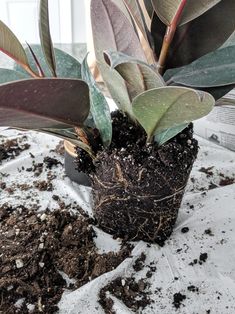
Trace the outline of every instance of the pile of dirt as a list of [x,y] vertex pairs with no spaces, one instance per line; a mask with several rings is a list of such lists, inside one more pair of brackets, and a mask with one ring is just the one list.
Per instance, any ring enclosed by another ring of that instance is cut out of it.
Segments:
[[46,212],[38,214],[31,210],[22,206],[14,208],[5,203],[0,209],[0,230],[1,234],[0,241],[1,252],[0,259],[0,271],[1,275],[0,284],[0,313],[54,313],[58,310],[57,304],[60,299],[62,294],[65,289],[74,289],[79,287],[102,274],[116,268],[125,258],[130,257],[131,247],[127,245],[122,247],[118,253],[113,253],[99,254],[98,250],[93,239],[96,235],[91,224],[91,219],[71,214],[67,211],[63,210],[58,210],[52,213]]

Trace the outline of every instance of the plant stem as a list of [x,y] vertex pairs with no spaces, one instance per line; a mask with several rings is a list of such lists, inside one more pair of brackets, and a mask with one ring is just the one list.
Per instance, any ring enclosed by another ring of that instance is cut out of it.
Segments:
[[19,63],[23,68],[27,73],[28,71],[28,74],[32,76],[34,78],[41,78],[41,76],[40,76],[33,71],[29,66],[25,64],[21,64]]
[[182,0],[174,17],[171,22],[169,26],[167,27],[162,46],[159,58],[158,65],[158,70],[160,74],[163,74],[164,69],[170,46],[173,40],[177,27],[183,12],[185,6],[187,2],[187,0]]

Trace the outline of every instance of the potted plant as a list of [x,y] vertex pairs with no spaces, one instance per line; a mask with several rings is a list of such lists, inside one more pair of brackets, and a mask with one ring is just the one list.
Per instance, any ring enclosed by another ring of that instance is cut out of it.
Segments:
[[[205,16],[217,14],[216,8],[226,8],[228,16],[234,4],[227,6],[227,1],[205,1],[204,5],[191,1],[176,1],[174,6],[171,1],[152,1],[152,6],[145,7],[144,1],[118,0],[91,0],[91,17],[95,50],[98,67],[105,83],[118,108],[114,113],[110,114],[107,102],[91,74],[87,62],[87,55],[81,65],[71,57],[53,47],[50,36],[48,10],[48,1],[40,0],[40,29],[41,47],[29,46],[25,50],[4,23],[0,23],[0,49],[16,60],[15,70],[2,71],[2,81],[15,81],[0,85],[0,125],[7,125],[28,129],[33,129],[56,135],[69,140],[78,149],[77,168],[89,176],[93,190],[94,200],[94,215],[99,225],[106,231],[118,236],[133,240],[141,239],[162,244],[172,231],[191,169],[197,155],[198,147],[197,141],[193,137],[192,121],[208,114],[214,105],[214,97],[221,97],[229,90],[233,88],[234,78],[232,71],[221,74],[221,70],[232,62],[234,47],[228,52],[222,49],[214,51],[234,32],[234,20],[227,21],[226,14],[216,18],[219,28],[226,24],[218,39],[208,44],[204,40],[201,47],[194,47],[197,28],[202,32],[202,25],[207,29]],[[175,50],[184,43],[188,48],[182,48],[183,54],[178,53],[180,61],[175,60]],[[148,14],[153,15],[151,33],[149,29],[150,19]],[[193,42],[192,46],[187,42],[187,38]],[[200,27],[190,26],[196,22]],[[145,48],[140,43],[140,37]],[[33,78],[27,79],[30,74]]]

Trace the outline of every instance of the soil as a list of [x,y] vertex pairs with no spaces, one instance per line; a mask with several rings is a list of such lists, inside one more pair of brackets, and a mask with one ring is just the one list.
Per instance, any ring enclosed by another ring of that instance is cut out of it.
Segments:
[[[117,253],[111,252],[104,254],[99,253],[94,241],[96,234],[92,226],[96,222],[87,216],[81,208],[74,203],[65,205],[59,195],[53,194],[53,184],[54,174],[51,169],[62,163],[55,158],[46,156],[41,163],[35,162],[35,156],[31,153],[32,164],[29,168],[23,167],[17,171],[32,172],[32,180],[27,184],[12,183],[8,185],[6,173],[0,183],[0,189],[12,195],[17,191],[29,191],[36,188],[37,192],[50,191],[52,199],[57,202],[59,209],[53,212],[48,211],[37,213],[38,207],[26,207],[22,205],[14,206],[7,203],[0,204],[0,245],[1,249],[0,260],[0,313],[6,314],[21,313],[55,313],[58,309],[57,305],[65,289],[73,290],[106,272],[113,270],[126,258],[130,256],[132,247],[128,244],[123,244],[121,248]],[[25,136],[10,140],[5,139],[1,141],[0,152],[1,161],[5,159],[12,159],[31,146],[26,142],[28,137]],[[37,198],[37,193],[32,193],[31,201]],[[41,179],[42,173],[46,174],[46,179]],[[71,213],[75,210],[78,214]]]
[[[79,287],[102,274],[116,268],[125,258],[130,257],[131,247],[127,245],[123,246],[118,253],[113,253],[99,254],[94,241],[95,233],[91,224],[91,219],[71,214],[67,211],[63,210],[58,210],[52,213],[48,212],[38,214],[31,210],[23,207],[18,207],[14,208],[6,204],[0,208],[1,218],[1,230],[0,245],[1,249],[0,264],[0,271],[1,275],[0,284],[0,313],[54,313],[58,310],[57,304],[60,299],[62,294],[65,289],[74,289]],[[62,275],[61,271],[73,280],[67,282]]]
[[113,314],[117,313],[113,309],[113,301],[110,295],[112,295],[121,300],[129,309],[135,313],[140,313],[147,305],[151,304],[151,301],[148,290],[148,285],[143,278],[138,281],[131,277],[125,278],[119,277],[113,281],[105,287],[101,289],[99,296],[100,297],[99,301],[103,308],[106,314]]
[[21,152],[26,150],[30,148],[30,145],[26,142],[27,138],[28,137],[24,136],[22,137],[9,140],[5,140],[1,142],[0,143],[0,164],[2,160],[9,159],[13,159],[18,156]]
[[193,266],[197,264],[201,265],[206,262],[208,258],[208,254],[205,252],[206,253],[201,253],[198,259],[194,259],[193,261],[188,264],[191,266]]
[[186,295],[182,294],[179,292],[177,293],[175,293],[173,297],[174,298],[173,303],[174,307],[177,309],[179,309],[182,304],[182,302],[186,299]]
[[90,176],[94,193],[94,214],[100,227],[105,231],[126,240],[144,240],[162,245],[172,232],[191,169],[197,155],[198,149],[197,141],[193,137],[192,124],[175,137],[160,147],[155,144],[146,144],[146,134],[140,126],[136,125],[120,112],[112,112],[113,137],[111,146],[107,149],[99,150],[94,163],[84,151],[77,163],[79,171],[85,171]]

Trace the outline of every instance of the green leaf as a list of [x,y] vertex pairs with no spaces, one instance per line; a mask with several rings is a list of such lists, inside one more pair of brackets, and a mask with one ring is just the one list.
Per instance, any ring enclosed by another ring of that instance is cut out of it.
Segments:
[[[227,0],[220,2],[198,18],[188,23],[177,28],[173,41],[170,47],[166,65],[166,69],[178,67],[188,64],[202,56],[219,48],[228,39],[235,29],[235,21],[234,17],[235,7],[235,0]],[[166,27],[155,14],[153,19],[151,32],[154,38],[156,54],[159,55],[164,35],[165,35]]]
[[70,142],[74,145],[79,147],[85,151],[93,158],[95,158],[94,154],[90,146],[79,140],[76,134],[73,130],[74,129],[57,129],[49,128],[51,129],[43,128],[42,129],[38,129],[37,131],[55,136],[56,136],[64,140],[66,140]]
[[127,87],[131,100],[138,95],[143,92],[150,89],[161,87],[165,85],[164,81],[160,74],[153,70],[153,68],[144,62],[119,52],[113,51],[104,51],[105,55],[109,60],[110,66],[116,70],[122,77],[127,83]]
[[[198,88],[196,89],[201,90],[210,93],[215,99],[216,100],[220,99],[222,97],[232,90],[235,86],[235,84],[230,84],[232,85],[222,86],[212,87]],[[164,75],[164,79],[166,80],[166,84],[172,86],[182,86],[179,84],[174,82],[171,78],[179,72],[180,72],[183,67],[180,68],[170,69],[166,71]]]
[[133,119],[132,107],[126,84],[122,77],[113,69],[108,66],[104,60],[103,51],[108,50],[118,51],[146,62],[144,53],[138,38],[132,25],[122,11],[110,0],[91,0],[91,19],[95,51],[99,69],[104,81],[108,88],[110,93],[120,110],[128,113]]
[[24,73],[17,72],[13,70],[10,69],[0,68],[0,84],[4,83],[9,82],[20,80],[27,78],[28,78],[28,75],[22,74]]
[[[182,25],[198,17],[210,9],[222,0],[187,0],[185,7],[183,11],[182,16],[178,25]],[[176,15],[179,9],[179,7],[182,2],[182,0],[152,0],[152,3],[155,11],[164,24],[165,24],[169,26]]]
[[194,87],[212,87],[228,85],[235,83],[235,46],[229,46],[225,48],[219,49],[200,58],[189,65],[184,67],[174,75],[171,77],[171,81],[185,86]]
[[9,28],[1,21],[0,22],[0,50],[11,58],[13,59],[32,75],[36,76],[34,72],[33,74],[28,63],[27,57],[26,55],[23,47],[17,38]]
[[84,81],[69,79],[48,79],[28,79],[0,85],[0,126],[9,126],[27,129],[52,128],[66,128],[69,126],[81,126],[88,116],[90,107],[89,100],[89,89],[87,85]]
[[54,52],[50,31],[49,19],[48,0],[40,0],[39,15],[39,20],[40,40],[41,44],[44,55],[49,68],[54,77],[56,77],[56,66]]
[[82,64],[82,70],[81,68],[82,75],[82,79],[87,82],[90,90],[90,104],[91,108],[90,108],[93,119],[96,127],[99,131],[103,144],[106,147],[110,145],[112,138],[112,128],[111,117],[110,113],[109,106],[104,96],[98,87],[92,75],[87,63],[87,55]]
[[[81,65],[78,60],[77,60],[73,57],[67,53],[55,47],[54,52],[55,52],[56,68],[57,76],[63,78],[74,78],[81,79]],[[52,75],[45,60],[45,58],[42,49],[40,45],[31,45],[31,47],[35,54],[44,72],[46,77],[51,77]],[[31,53],[30,52],[29,48],[26,48],[25,51],[29,61],[29,63],[32,69],[36,71],[37,68]],[[23,73],[25,73],[25,71],[20,67],[16,64],[15,63],[14,69]]]
[[152,19],[153,13],[154,11],[152,3],[150,0],[144,0],[144,5],[145,3],[146,10],[150,18],[151,19]]
[[145,130],[148,136],[148,140],[151,140],[152,136],[160,133],[167,129],[191,122],[192,121],[200,118],[208,114],[213,107],[215,102],[213,97],[207,93],[183,87],[163,87],[144,92],[133,100],[133,111],[137,119]]
[[154,137],[154,141],[158,143],[159,146],[163,145],[164,143],[168,141],[175,136],[184,130],[188,125],[189,124],[184,124],[171,128],[167,129],[160,133],[155,135]]
[[231,91],[235,86],[235,84],[231,84],[233,85],[222,86],[206,88],[200,88],[200,90],[210,93],[215,99],[216,100],[220,99],[222,97]]

